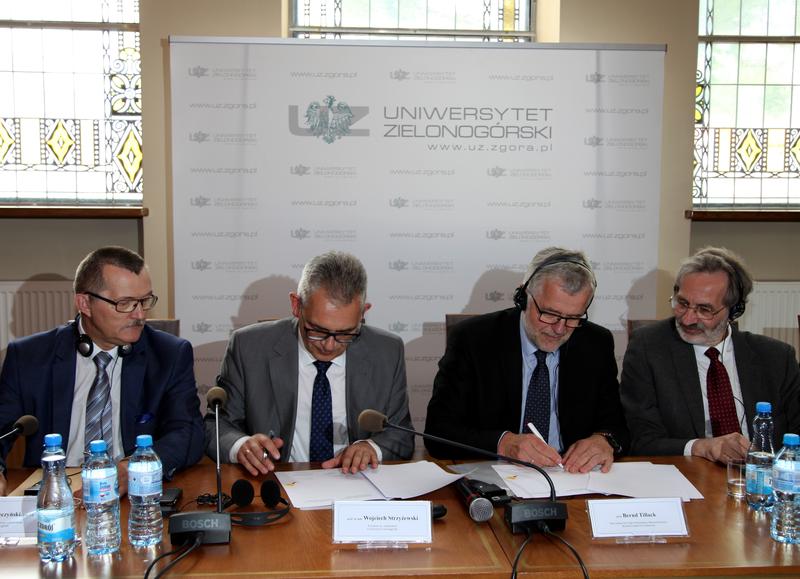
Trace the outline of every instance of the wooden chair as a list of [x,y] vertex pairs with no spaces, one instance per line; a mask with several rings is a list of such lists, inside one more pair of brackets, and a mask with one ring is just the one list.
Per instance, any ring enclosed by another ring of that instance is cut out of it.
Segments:
[[147,324],[153,328],[162,331],[169,333],[175,336],[180,336],[180,319],[148,319]]

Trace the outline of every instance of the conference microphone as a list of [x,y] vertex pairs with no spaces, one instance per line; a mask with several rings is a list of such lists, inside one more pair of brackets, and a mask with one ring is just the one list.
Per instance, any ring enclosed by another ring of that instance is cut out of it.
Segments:
[[10,431],[0,436],[0,440],[19,434],[25,436],[29,436],[36,433],[38,431],[39,423],[38,419],[31,415],[22,415],[15,423]]
[[454,484],[464,500],[470,517],[475,522],[485,522],[491,519],[494,513],[494,507],[490,500],[481,496],[473,491],[465,479],[465,477],[457,480]]
[[227,392],[222,388],[215,386],[210,389],[207,394],[207,406],[214,409],[215,417],[216,464],[217,508],[216,512],[204,512],[200,511],[174,513],[169,520],[169,526],[170,540],[173,545],[181,545],[193,542],[199,535],[201,544],[229,544],[231,534],[231,517],[229,513],[223,513],[223,500],[219,445],[219,411],[221,407],[227,400]]
[[360,413],[358,420],[359,428],[372,433],[382,432],[386,427],[410,433],[417,436],[474,453],[534,469],[544,477],[548,483],[550,490],[550,501],[519,501],[506,505],[505,512],[505,518],[514,534],[526,530],[542,532],[544,527],[551,531],[565,530],[568,514],[566,504],[557,502],[555,487],[550,476],[540,467],[532,463],[426,433],[422,433],[410,428],[391,423],[385,415],[373,409],[366,409]]

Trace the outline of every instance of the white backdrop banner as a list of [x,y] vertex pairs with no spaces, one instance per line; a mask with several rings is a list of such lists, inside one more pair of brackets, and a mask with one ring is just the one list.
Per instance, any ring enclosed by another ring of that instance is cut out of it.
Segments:
[[625,349],[625,320],[655,317],[663,73],[663,46],[503,45],[476,43],[352,43],[290,40],[176,37],[170,40],[171,78],[175,309],[183,334],[195,347],[197,380],[202,394],[213,384],[231,330],[257,321],[290,315],[288,293],[295,288],[304,262],[329,248],[352,252],[364,262],[369,276],[369,324],[395,332],[405,340],[413,423],[421,429],[437,363],[444,349],[444,316],[448,313],[481,313],[510,306],[512,295],[534,253],[552,244],[585,250],[597,272],[598,290],[589,318],[616,332],[618,356]]

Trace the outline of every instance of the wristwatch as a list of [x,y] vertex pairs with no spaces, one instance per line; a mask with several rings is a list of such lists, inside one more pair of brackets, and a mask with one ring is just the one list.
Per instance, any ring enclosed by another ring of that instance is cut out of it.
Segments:
[[593,434],[599,435],[604,437],[613,450],[614,454],[621,454],[623,449],[619,442],[615,439],[612,433],[607,431],[600,431]]

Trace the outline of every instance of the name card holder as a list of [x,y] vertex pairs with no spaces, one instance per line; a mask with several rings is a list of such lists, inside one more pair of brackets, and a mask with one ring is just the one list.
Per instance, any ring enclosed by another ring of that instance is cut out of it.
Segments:
[[594,540],[611,540],[618,544],[626,544],[647,543],[662,544],[689,537],[689,531],[681,498],[616,499],[586,500]]
[[412,545],[429,545],[432,541],[432,526],[431,505],[430,501],[335,501],[333,507],[332,544],[354,544],[358,550],[375,549],[407,549]]
[[17,496],[13,497],[0,497],[0,546],[27,546],[36,544],[37,532],[37,521],[36,504],[37,498],[33,496]]

